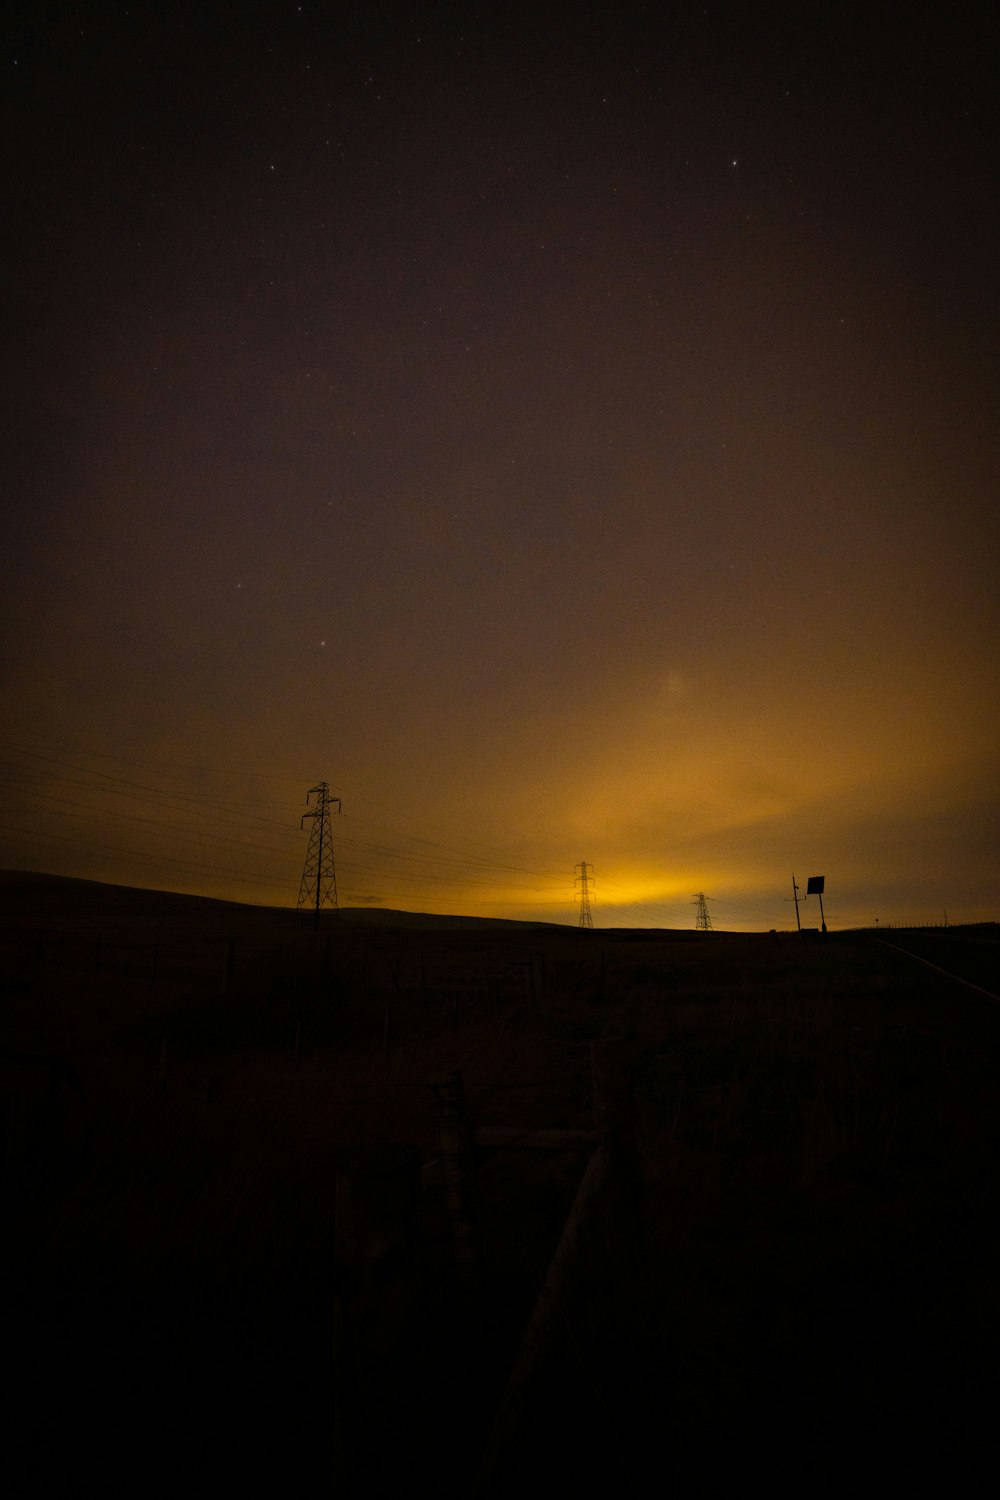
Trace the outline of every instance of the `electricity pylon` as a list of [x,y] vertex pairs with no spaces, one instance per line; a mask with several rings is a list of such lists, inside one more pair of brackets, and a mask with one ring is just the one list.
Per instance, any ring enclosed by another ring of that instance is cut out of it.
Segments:
[[330,809],[334,802],[341,811],[341,799],[330,797],[328,783],[322,782],[307,792],[307,804],[314,795],[317,802],[300,819],[300,830],[307,818],[313,819],[297,904],[297,911],[312,906],[315,913],[314,923],[318,928],[321,906],[329,906],[336,915],[338,908]]
[[579,927],[589,929],[593,929],[593,922],[590,901],[590,883],[593,879],[593,865],[581,860],[574,868],[580,874],[575,874],[574,885],[579,884],[580,888],[578,894],[580,905]]
[[703,893],[695,893],[695,901],[690,904],[697,904],[696,923],[696,931],[713,931],[713,926],[707,906],[708,897]]

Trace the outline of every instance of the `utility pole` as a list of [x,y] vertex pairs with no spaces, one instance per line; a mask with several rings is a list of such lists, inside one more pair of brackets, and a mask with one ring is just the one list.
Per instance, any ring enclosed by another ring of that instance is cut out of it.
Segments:
[[801,927],[799,909],[798,888],[793,872],[792,876],[793,898],[795,904],[797,931],[801,934]]
[[713,926],[707,906],[708,897],[703,893],[695,893],[695,900],[690,904],[697,904],[696,923],[696,931],[713,931]]
[[593,929],[593,922],[590,901],[590,883],[593,879],[593,865],[581,860],[574,868],[579,874],[575,874],[574,885],[580,884],[579,894],[580,908],[579,924],[580,928]]
[[318,929],[321,906],[330,906],[335,915],[338,911],[338,904],[332,839],[331,806],[336,803],[338,815],[341,809],[341,798],[330,797],[328,783],[322,782],[307,792],[307,804],[315,795],[316,803],[300,819],[300,830],[307,818],[312,820],[309,842],[298,896],[297,911],[313,906],[315,913],[314,924]]

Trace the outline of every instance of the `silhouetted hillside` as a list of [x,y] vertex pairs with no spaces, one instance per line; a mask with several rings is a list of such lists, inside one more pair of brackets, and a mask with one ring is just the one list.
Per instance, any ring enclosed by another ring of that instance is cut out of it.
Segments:
[[[107,884],[95,881],[36,872],[0,870],[0,905],[4,917],[31,920],[131,920],[240,928],[246,925],[308,923],[312,918],[289,907],[254,906],[202,896]],[[385,929],[482,929],[549,928],[557,924],[406,911],[379,907],[342,907],[337,914],[324,910],[320,922]]]

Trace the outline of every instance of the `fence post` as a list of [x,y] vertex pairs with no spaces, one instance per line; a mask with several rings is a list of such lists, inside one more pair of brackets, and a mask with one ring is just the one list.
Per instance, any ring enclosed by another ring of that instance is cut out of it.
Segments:
[[546,957],[544,952],[538,953],[533,952],[530,956],[530,973],[531,995],[532,1001],[543,1002],[545,997],[546,985]]
[[334,1295],[332,1338],[333,1392],[333,1465],[334,1495],[343,1494],[347,1476],[345,1448],[345,1393],[347,1382],[347,1362],[345,1356],[345,1342],[346,1338],[343,1300],[338,1289]]
[[630,1044],[626,1039],[607,1039],[591,1044],[595,1124],[600,1142],[590,1159],[514,1363],[486,1446],[475,1490],[476,1500],[489,1500],[509,1492],[509,1475],[504,1473],[524,1418],[542,1383],[542,1377],[568,1326],[573,1327],[586,1286],[612,1284],[610,1317],[620,1314],[634,1278],[631,1258],[635,1245],[632,1222],[628,1218],[630,1157],[635,1141]]
[[514,1492],[505,1473],[525,1416],[542,1383],[541,1379],[573,1319],[579,1304],[580,1287],[593,1273],[605,1201],[612,1189],[615,1168],[611,1151],[602,1144],[592,1153],[512,1367],[486,1446],[474,1491],[475,1500],[495,1500]]
[[[400,981],[401,959],[395,959],[390,965],[393,983],[393,995],[397,1018],[400,1013],[399,1001],[400,997]],[[385,1009],[384,1032],[384,1054],[387,1061],[391,1048],[391,1003],[387,1001]]]
[[230,938],[226,940],[223,969],[222,988],[223,995],[228,994],[232,984],[235,964],[235,940]]
[[616,1286],[615,1302],[619,1311],[628,1310],[629,1294],[635,1290],[634,1259],[640,1242],[639,1201],[640,1195],[635,1108],[632,1043],[626,1038],[605,1038],[591,1044],[591,1052],[595,1126],[600,1144],[610,1155],[613,1165],[612,1190],[605,1199],[604,1240]]
[[355,1342],[352,1335],[355,1309],[352,1305],[356,1270],[354,1247],[355,1235],[352,1212],[350,1179],[338,1164],[335,1170],[334,1189],[334,1254],[333,1381],[334,1419],[333,1426],[335,1493],[339,1494],[349,1478],[351,1453],[350,1432],[353,1412]]
[[[334,1181],[333,1267],[334,1465],[343,1484],[335,1495],[353,1497],[370,1492],[364,1485],[365,1439],[355,1434],[375,1414],[374,1403],[384,1404],[385,1378],[390,1375],[410,1334],[419,1288],[420,1152],[411,1146],[386,1145],[347,1151],[338,1155]],[[386,1413],[379,1411],[380,1426]]]
[[478,1290],[480,1278],[480,1256],[475,1142],[468,1116],[461,1072],[454,1071],[439,1077],[433,1085],[437,1107],[439,1140],[444,1176],[448,1194],[449,1215],[453,1233],[459,1282],[464,1292],[470,1293]]
[[605,1038],[591,1043],[592,1084],[595,1126],[601,1145],[630,1148],[634,1144],[635,1124],[630,1042],[624,1038]]

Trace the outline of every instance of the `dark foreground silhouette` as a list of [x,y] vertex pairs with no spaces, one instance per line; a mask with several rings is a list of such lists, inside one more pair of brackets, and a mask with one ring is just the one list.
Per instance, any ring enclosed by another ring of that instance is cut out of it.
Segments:
[[[868,1480],[962,1482],[984,1461],[994,1425],[998,1294],[1000,1010],[936,972],[865,940],[578,934],[342,934],[274,966],[150,978],[148,970],[40,962],[32,945],[7,944],[4,1041],[5,1345],[9,1375],[7,1462],[21,1496],[98,1485],[106,1495],[209,1490],[380,1496],[428,1483],[440,1496],[470,1496],[521,1340],[589,1160],[586,1143],[518,1150],[510,1133],[593,1127],[591,1043],[611,1035],[632,1049],[639,1228],[627,1267],[607,1257],[583,1273],[560,1312],[560,1332],[533,1370],[516,1431],[491,1477],[491,1495],[621,1492],[649,1482],[690,1495],[756,1479],[787,1495]],[[461,1070],[477,1145],[478,1290],[459,1277],[431,1082],[447,1068]],[[337,1184],[353,1172],[359,1185],[354,1238],[337,1235]],[[994,948],[977,952],[977,978],[992,983]]]

